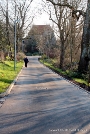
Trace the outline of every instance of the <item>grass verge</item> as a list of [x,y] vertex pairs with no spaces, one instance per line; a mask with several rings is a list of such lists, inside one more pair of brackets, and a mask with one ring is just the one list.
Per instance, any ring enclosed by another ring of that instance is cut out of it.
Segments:
[[10,85],[13,81],[21,69],[23,65],[23,62],[17,62],[15,71],[14,68],[14,61],[3,61],[5,62],[0,62],[0,93],[1,93],[5,92]]

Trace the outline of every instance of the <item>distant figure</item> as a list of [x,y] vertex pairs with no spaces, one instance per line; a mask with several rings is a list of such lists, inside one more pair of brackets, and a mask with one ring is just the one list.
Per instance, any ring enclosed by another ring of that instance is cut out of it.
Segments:
[[24,57],[25,67],[27,67],[27,63],[29,62],[27,56],[25,59]]

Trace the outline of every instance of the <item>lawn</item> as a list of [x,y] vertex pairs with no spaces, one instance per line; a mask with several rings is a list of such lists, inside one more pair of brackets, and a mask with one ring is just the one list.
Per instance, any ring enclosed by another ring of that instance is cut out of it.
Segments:
[[5,62],[0,62],[0,93],[1,93],[5,92],[10,85],[13,81],[21,69],[23,65],[23,62],[17,62],[15,71],[14,68],[14,61],[3,61]]

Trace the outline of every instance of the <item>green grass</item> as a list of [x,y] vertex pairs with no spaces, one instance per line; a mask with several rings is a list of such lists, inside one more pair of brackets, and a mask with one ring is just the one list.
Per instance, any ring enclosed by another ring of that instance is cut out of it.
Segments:
[[78,78],[74,78],[75,81],[79,83],[84,84],[88,86],[88,82],[82,79]]
[[23,62],[17,62],[15,72],[14,69],[14,61],[3,61],[5,62],[0,62],[0,93],[2,93],[6,91],[9,86],[13,81],[21,69],[23,65]]

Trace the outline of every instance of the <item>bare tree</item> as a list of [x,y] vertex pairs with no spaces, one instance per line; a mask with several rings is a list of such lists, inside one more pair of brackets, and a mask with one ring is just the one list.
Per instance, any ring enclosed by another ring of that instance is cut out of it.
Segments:
[[16,8],[15,19],[15,20],[17,23],[17,46],[18,50],[16,51],[20,51],[21,45],[20,44],[22,43],[18,44],[20,43],[18,42],[22,42],[22,38],[24,37],[26,31],[25,31],[28,27],[29,29],[29,27],[31,24],[33,20],[34,16],[32,16],[31,12],[29,15],[29,13],[31,9],[31,4],[33,0],[28,1],[26,0],[23,2],[19,2],[18,0],[14,0],[14,8]]
[[88,0],[86,13],[84,21],[83,33],[81,45],[81,54],[80,58],[79,67],[78,68],[79,72],[86,72],[88,69],[88,67],[90,59],[90,0]]
[[[80,17],[81,16],[85,17],[84,22],[83,34],[81,46],[81,54],[80,59],[79,66],[78,70],[81,72],[83,72],[87,70],[88,68],[88,64],[90,59],[89,50],[90,52],[89,41],[90,40],[89,37],[90,36],[89,33],[90,35],[89,28],[90,19],[89,14],[90,14],[89,11],[90,11],[89,8],[90,4],[90,0],[88,0],[87,9],[86,13],[82,10],[77,9],[75,6],[70,3],[71,2],[67,0],[61,1],[63,2],[51,0],[45,0],[49,2],[51,2],[54,6],[58,5],[56,6],[63,7],[67,7],[71,10],[72,16],[72,17],[77,19],[77,22]],[[77,1],[80,3],[81,1],[82,0]]]
[[[16,29],[17,35],[16,33],[17,37],[17,47],[18,51],[20,51],[21,43],[19,42],[22,42],[22,39],[25,35],[26,29],[30,29],[28,28],[30,27],[32,22],[35,15],[36,14],[32,14],[31,3],[32,5],[33,0],[28,1],[28,0],[21,1],[17,0],[11,0],[13,1],[7,0],[6,1],[5,3],[5,1],[0,3],[2,15],[4,19],[2,20],[6,21],[6,28],[7,42],[10,47],[11,42],[12,38],[14,42],[13,36],[14,38],[14,33],[13,35],[14,31],[13,26],[16,21],[16,27],[17,31]],[[11,31],[12,29],[12,33]]]
[[[1,3],[0,7],[1,5],[1,10],[2,14],[1,12],[1,18],[5,18],[4,20],[6,20],[2,22],[5,24],[6,22],[6,27],[4,24],[6,31],[5,33],[6,37],[6,45],[10,46],[9,47],[9,51],[11,51],[11,45],[10,41],[9,28],[9,20],[8,7],[8,0],[6,0],[6,5],[3,9],[3,6],[1,2],[0,5]],[[3,16],[4,16],[5,17],[3,17]]]
[[[78,6],[77,2],[73,1],[74,2],[70,1],[70,5],[71,4],[70,6],[66,1],[58,0],[57,1],[57,3],[52,0],[53,1],[46,0],[52,3],[54,8],[54,19],[53,17],[53,13],[51,11],[53,10],[50,10],[50,20],[52,20],[57,26],[59,30],[58,33],[59,33],[60,43],[60,68],[63,68],[64,61],[65,57],[65,53],[66,49],[70,46],[70,52],[71,64],[73,60],[72,58],[73,50],[71,50],[75,48],[72,46],[76,46],[74,45],[75,43],[75,35],[76,21],[78,16],[75,15],[74,17],[74,13],[73,14],[74,18],[73,16],[72,18],[72,7],[74,8],[73,10],[76,9],[77,9],[77,4]],[[68,6],[66,6],[67,4]],[[67,7],[69,6],[69,8]]]

